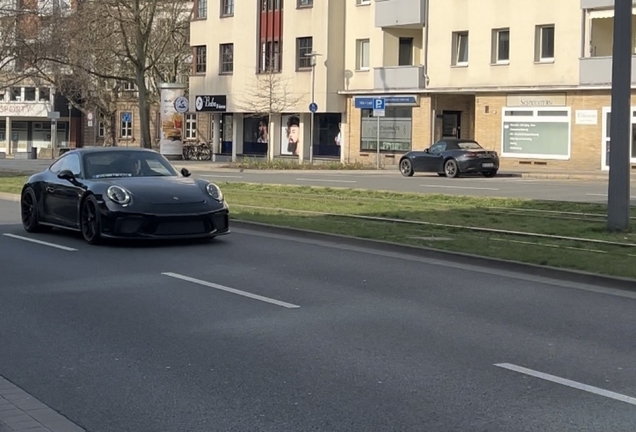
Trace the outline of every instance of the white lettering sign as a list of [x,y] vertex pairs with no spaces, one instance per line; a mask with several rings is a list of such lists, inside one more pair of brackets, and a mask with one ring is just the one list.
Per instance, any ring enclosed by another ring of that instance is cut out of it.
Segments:
[[598,110],[576,110],[575,115],[575,120],[576,124],[583,125],[598,125]]

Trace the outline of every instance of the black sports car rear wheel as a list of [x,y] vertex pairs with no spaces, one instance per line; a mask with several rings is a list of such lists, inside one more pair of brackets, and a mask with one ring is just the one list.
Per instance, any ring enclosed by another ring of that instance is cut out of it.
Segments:
[[50,230],[50,227],[39,224],[39,219],[36,202],[37,203],[34,192],[30,187],[23,192],[21,199],[21,216],[23,227],[26,231],[32,233],[46,231]]
[[411,161],[408,159],[404,159],[400,161],[400,171],[402,175],[408,177],[413,176],[414,172]]
[[99,212],[97,206],[97,202],[93,196],[89,196],[83,203],[81,211],[80,220],[81,230],[83,238],[90,244],[96,244],[100,242],[101,238],[101,228]]
[[453,159],[448,159],[444,165],[444,171],[447,177],[451,178],[455,178],[459,176],[460,173],[459,168],[457,162]]

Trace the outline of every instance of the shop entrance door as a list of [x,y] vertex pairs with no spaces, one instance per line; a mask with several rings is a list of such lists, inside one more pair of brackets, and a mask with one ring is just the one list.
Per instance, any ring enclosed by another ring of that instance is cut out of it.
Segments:
[[442,118],[442,139],[455,138],[461,138],[461,111],[443,111]]

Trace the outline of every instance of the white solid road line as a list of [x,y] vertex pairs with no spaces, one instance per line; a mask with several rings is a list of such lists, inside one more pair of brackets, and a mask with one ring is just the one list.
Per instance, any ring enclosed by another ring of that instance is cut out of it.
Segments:
[[308,178],[296,178],[297,181],[315,181],[326,182],[345,183],[357,183],[357,181],[349,180],[336,180],[328,179]]
[[201,175],[201,177],[210,177],[227,178],[239,178],[239,179],[243,178],[243,176],[225,175]]
[[433,188],[438,188],[459,189],[480,190],[498,191],[501,189],[495,188],[486,188],[476,187],[460,186],[438,185],[433,185],[423,184],[419,186]]
[[63,250],[68,251],[77,251],[77,249],[64,246],[60,245],[39,240],[34,239],[13,234],[5,233],[4,236],[25,241],[43,245]]
[[265,302],[292,309],[293,308],[300,308],[300,306],[265,297],[232,288],[217,284],[170,272],[164,272],[162,275],[186,281],[208,287],[228,292],[250,298]]
[[580,390],[623,402],[633,405],[636,405],[636,398],[605,390],[570,380],[547,374],[511,364],[507,363],[502,363],[500,364],[495,364],[495,366],[513,371],[538,378]]

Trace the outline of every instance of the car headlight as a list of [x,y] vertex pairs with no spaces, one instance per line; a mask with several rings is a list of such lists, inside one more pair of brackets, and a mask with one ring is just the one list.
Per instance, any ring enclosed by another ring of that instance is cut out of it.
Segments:
[[129,192],[120,186],[112,185],[107,190],[107,195],[109,199],[116,203],[121,205],[125,205],[129,204],[131,200],[131,196]]
[[215,184],[213,183],[209,183],[206,185],[206,189],[209,195],[214,199],[219,202],[223,202],[224,198],[223,194],[219,187]]

